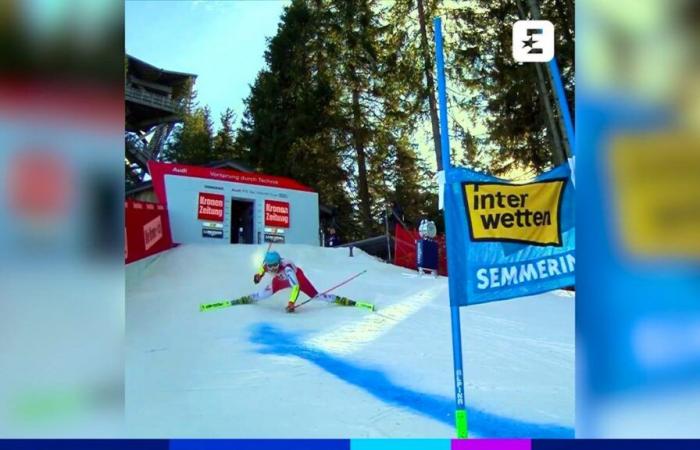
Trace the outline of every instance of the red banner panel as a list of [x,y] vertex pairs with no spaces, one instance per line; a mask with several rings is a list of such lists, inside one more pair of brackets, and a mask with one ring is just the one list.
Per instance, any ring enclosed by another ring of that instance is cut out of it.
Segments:
[[143,229],[144,237],[144,242],[145,250],[147,251],[155,245],[159,240],[163,238],[163,227],[162,220],[160,216],[153,219],[144,225]]
[[7,185],[11,210],[15,213],[23,217],[49,220],[66,216],[70,214],[71,198],[75,196],[74,175],[63,157],[53,154],[50,149],[26,148],[14,155],[8,160]]
[[170,249],[173,245],[169,225],[167,211],[162,205],[153,203],[134,201],[126,201],[125,206],[125,263],[128,264],[159,252]]
[[198,219],[203,220],[220,222],[224,222],[224,195],[219,194],[199,193],[198,206]]
[[265,200],[265,218],[264,222],[266,227],[285,228],[289,228],[290,224],[290,212],[289,203],[280,201],[269,200]]

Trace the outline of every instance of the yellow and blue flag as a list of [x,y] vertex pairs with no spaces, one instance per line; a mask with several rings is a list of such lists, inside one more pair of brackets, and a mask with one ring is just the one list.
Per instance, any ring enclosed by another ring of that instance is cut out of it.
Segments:
[[463,168],[448,168],[445,181],[444,208],[450,234],[447,238],[451,304],[463,306],[524,296],[574,285],[575,258],[574,190],[569,164],[562,164],[525,183],[515,183]]

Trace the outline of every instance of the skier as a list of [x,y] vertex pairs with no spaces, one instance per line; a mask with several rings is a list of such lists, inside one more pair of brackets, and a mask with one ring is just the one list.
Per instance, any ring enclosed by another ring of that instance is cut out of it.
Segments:
[[337,296],[333,294],[323,294],[319,295],[317,290],[306,277],[302,269],[298,267],[291,261],[286,259],[282,259],[277,251],[270,251],[265,255],[263,264],[260,269],[254,276],[253,280],[255,284],[259,283],[266,272],[271,274],[273,278],[271,283],[258,292],[231,301],[231,305],[252,303],[269,297],[279,291],[287,288],[291,288],[289,300],[286,308],[287,312],[294,312],[295,308],[295,303],[299,296],[300,291],[312,298],[318,296],[319,299],[345,306],[355,306],[356,302],[345,297]]

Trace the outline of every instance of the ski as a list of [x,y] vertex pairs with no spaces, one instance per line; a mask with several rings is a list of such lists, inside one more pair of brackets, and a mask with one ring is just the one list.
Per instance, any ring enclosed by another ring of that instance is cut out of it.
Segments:
[[243,297],[238,299],[232,300],[223,300],[218,302],[201,304],[199,309],[201,313],[202,312],[211,310],[227,308],[227,307],[244,304],[249,304],[253,302],[247,297]]
[[[213,310],[222,309],[237,305],[245,304],[249,304],[251,302],[243,302],[239,300],[224,300],[216,302],[210,303],[206,303],[200,304],[199,310],[202,312]],[[367,309],[374,312],[376,308],[374,304],[366,302],[356,301],[355,307],[363,309]]]
[[358,277],[363,274],[367,272],[367,270],[364,270],[355,275],[336,285],[319,294],[304,301],[296,305],[296,309],[303,305],[311,301],[321,295],[327,294],[328,293]]
[[231,300],[226,300],[222,301],[209,303],[200,304],[199,308],[200,312],[208,311],[217,309],[221,309],[233,306]]
[[362,308],[367,309],[374,312],[376,310],[375,305],[370,303],[357,301],[356,302],[354,306],[358,308]]

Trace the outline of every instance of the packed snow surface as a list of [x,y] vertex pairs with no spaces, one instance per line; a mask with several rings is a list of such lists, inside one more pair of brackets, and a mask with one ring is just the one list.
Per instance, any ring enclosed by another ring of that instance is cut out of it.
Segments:
[[[126,412],[129,434],[136,437],[313,438],[454,437],[454,390],[450,314],[447,278],[420,277],[414,271],[387,264],[356,249],[352,258],[346,248],[333,249],[298,245],[277,245],[274,249],[300,266],[320,292],[366,269],[366,273],[333,292],[377,304],[376,312],[313,300],[291,315],[285,312],[289,289],[257,303],[200,313],[199,304],[239,297],[259,289],[271,280],[267,275],[258,286],[252,282],[267,245],[183,245],[127,266],[126,301]],[[555,291],[540,295],[461,308],[465,387],[470,437],[574,437],[574,297],[571,292]]]

